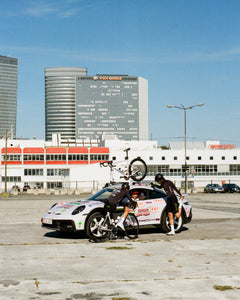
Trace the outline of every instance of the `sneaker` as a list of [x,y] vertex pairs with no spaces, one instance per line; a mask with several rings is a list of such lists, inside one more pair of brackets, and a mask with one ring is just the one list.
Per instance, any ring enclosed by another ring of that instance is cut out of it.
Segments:
[[168,235],[175,235],[175,232],[173,231],[171,231],[166,234]]
[[124,226],[122,222],[119,222],[119,224],[118,222],[116,226],[120,228],[124,231],[125,231],[125,230]]

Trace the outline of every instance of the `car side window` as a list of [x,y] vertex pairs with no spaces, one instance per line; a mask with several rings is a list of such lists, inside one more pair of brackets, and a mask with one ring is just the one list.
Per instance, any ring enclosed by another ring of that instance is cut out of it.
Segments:
[[160,191],[150,190],[149,193],[149,199],[156,199],[165,197],[165,194],[164,193]]

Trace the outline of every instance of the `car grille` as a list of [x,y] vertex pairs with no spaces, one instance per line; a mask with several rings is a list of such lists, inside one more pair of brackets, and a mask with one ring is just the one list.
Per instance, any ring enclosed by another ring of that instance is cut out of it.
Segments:
[[53,223],[51,225],[47,224],[44,224],[41,226],[45,227],[58,230],[64,232],[71,232],[76,230],[76,228],[74,222],[71,220],[53,220]]

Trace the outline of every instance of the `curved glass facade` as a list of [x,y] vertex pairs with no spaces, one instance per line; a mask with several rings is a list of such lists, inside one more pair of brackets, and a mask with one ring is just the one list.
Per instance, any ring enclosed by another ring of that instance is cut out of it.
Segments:
[[17,106],[17,94],[18,72],[18,59],[9,57],[1,56],[0,54],[0,138],[4,137],[7,129],[9,134],[12,138],[16,138],[16,128]]
[[47,141],[52,139],[52,133],[60,133],[63,138],[70,139],[75,139],[76,125],[75,101],[76,95],[75,96],[76,84],[76,76],[87,76],[87,69],[79,68],[46,68],[45,71],[45,138]]

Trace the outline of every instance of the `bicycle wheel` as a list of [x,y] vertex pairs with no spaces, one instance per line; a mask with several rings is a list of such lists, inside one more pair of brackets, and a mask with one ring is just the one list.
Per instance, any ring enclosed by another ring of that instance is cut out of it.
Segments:
[[128,170],[129,174],[132,179],[136,181],[140,181],[144,179],[146,177],[147,171],[147,166],[144,160],[139,157],[137,157],[130,162]]
[[105,218],[105,214],[104,214],[100,212],[95,212],[97,213],[92,214],[87,221],[86,228],[86,233],[89,238],[95,242],[104,242],[108,240],[109,240],[111,231],[110,226],[109,220]]
[[130,213],[129,213],[127,217],[124,222],[124,226],[127,237],[131,239],[136,239],[138,237],[139,229],[139,224],[137,219],[135,215]]

